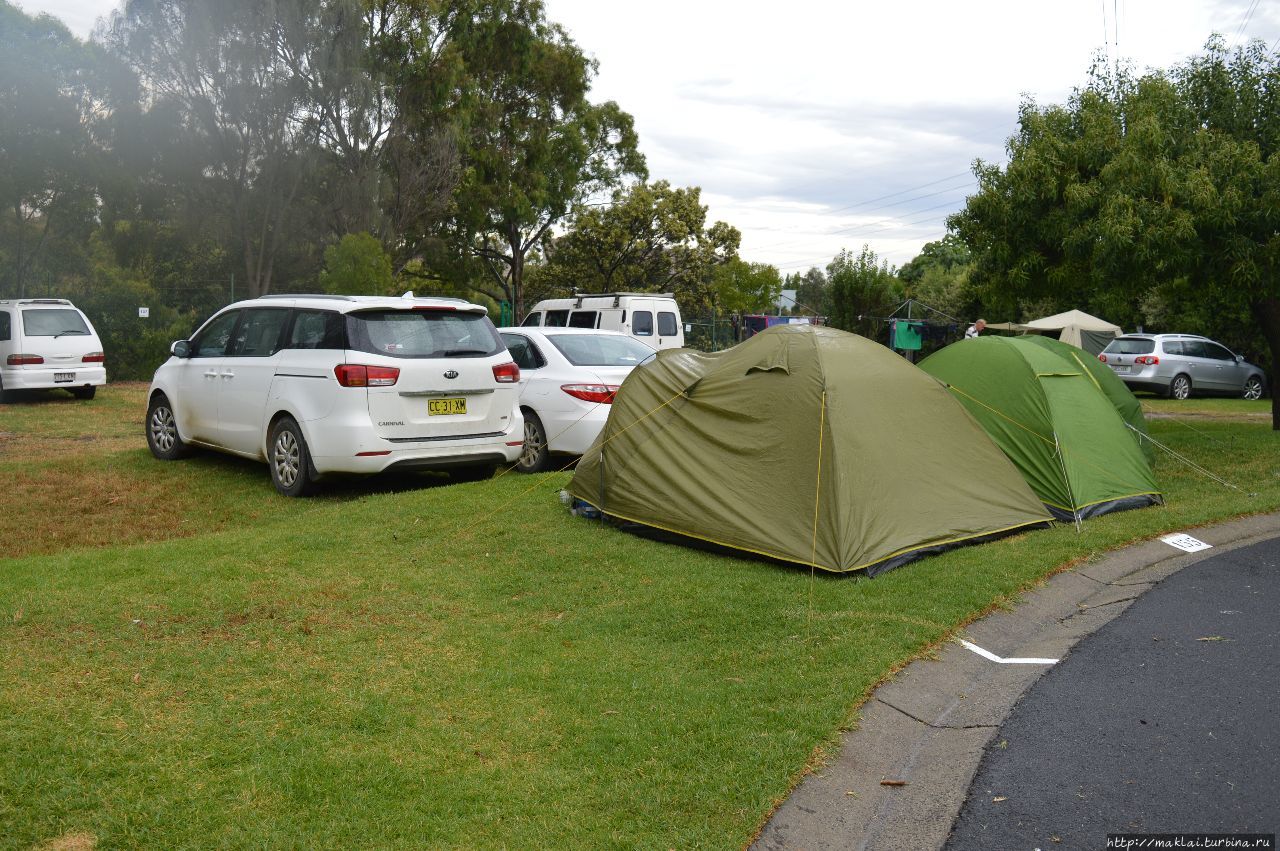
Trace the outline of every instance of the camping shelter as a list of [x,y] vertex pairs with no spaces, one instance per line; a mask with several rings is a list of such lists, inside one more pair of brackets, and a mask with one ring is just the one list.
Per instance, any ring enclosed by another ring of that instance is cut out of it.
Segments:
[[887,570],[925,553],[1049,522],[1050,517],[1015,469],[961,405],[936,381],[881,345],[851,333],[818,326],[774,326],[729,350],[710,354],[672,349],[632,371],[619,391],[602,434],[579,462],[568,491],[611,516],[716,544],[835,572]]
[[1056,334],[1060,341],[1084,350],[1093,355],[1099,354],[1114,338],[1123,334],[1121,327],[1079,310],[1075,309],[1024,323],[989,323],[987,327],[994,330],[1007,330],[1038,334]]
[[919,368],[944,382],[1010,458],[1042,501],[1060,519],[1078,519],[1112,511],[1158,504],[1160,497],[1141,436],[1147,432],[1138,401],[1109,369],[1083,351],[1045,337],[992,337],[967,340],[944,348],[920,363]]

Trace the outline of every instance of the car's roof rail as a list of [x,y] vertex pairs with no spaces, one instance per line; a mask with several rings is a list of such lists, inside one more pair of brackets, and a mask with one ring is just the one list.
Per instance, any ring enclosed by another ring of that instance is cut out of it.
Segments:
[[13,304],[17,305],[28,304],[53,304],[72,305],[71,301],[67,299],[51,298],[38,298],[34,299],[11,299],[0,300],[0,304]]
[[350,296],[330,294],[320,294],[310,293],[308,294],[267,294],[259,296],[258,299],[326,299],[346,301],[356,301],[354,297]]

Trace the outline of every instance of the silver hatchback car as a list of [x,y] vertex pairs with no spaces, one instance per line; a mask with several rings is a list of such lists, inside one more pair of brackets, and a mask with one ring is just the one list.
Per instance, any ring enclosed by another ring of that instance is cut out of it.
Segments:
[[1177,399],[1186,399],[1194,393],[1202,395],[1229,395],[1252,399],[1261,399],[1265,389],[1265,375],[1262,369],[1245,361],[1220,344],[1201,336],[1177,334],[1129,334],[1114,339],[1098,357],[1116,373],[1131,390],[1153,391]]

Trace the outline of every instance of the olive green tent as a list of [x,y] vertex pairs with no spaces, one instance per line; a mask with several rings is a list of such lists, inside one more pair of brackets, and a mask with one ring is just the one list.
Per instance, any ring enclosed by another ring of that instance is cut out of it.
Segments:
[[1016,465],[1041,500],[1060,519],[1078,519],[1117,510],[1147,506],[1161,501],[1141,435],[1147,432],[1140,405],[1120,379],[1088,353],[1044,336],[984,337],[951,344],[920,363],[920,368],[946,383]]
[[662,351],[656,359],[634,370],[620,389],[603,432],[580,461],[568,491],[611,516],[720,545],[835,572],[863,569],[876,574],[928,552],[1050,522],[1051,518],[1008,460],[943,386],[883,346],[847,332],[815,326],[788,325],[772,328],[727,351],[707,354],[682,349]]

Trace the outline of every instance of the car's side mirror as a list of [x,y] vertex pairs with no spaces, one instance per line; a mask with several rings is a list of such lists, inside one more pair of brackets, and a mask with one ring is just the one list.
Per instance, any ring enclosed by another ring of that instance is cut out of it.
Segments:
[[1234,358],[1236,363],[1242,363],[1243,361],[1243,356],[1241,355],[1235,355]]
[[191,355],[191,343],[187,340],[179,340],[171,344],[171,354],[179,358],[189,358]]

